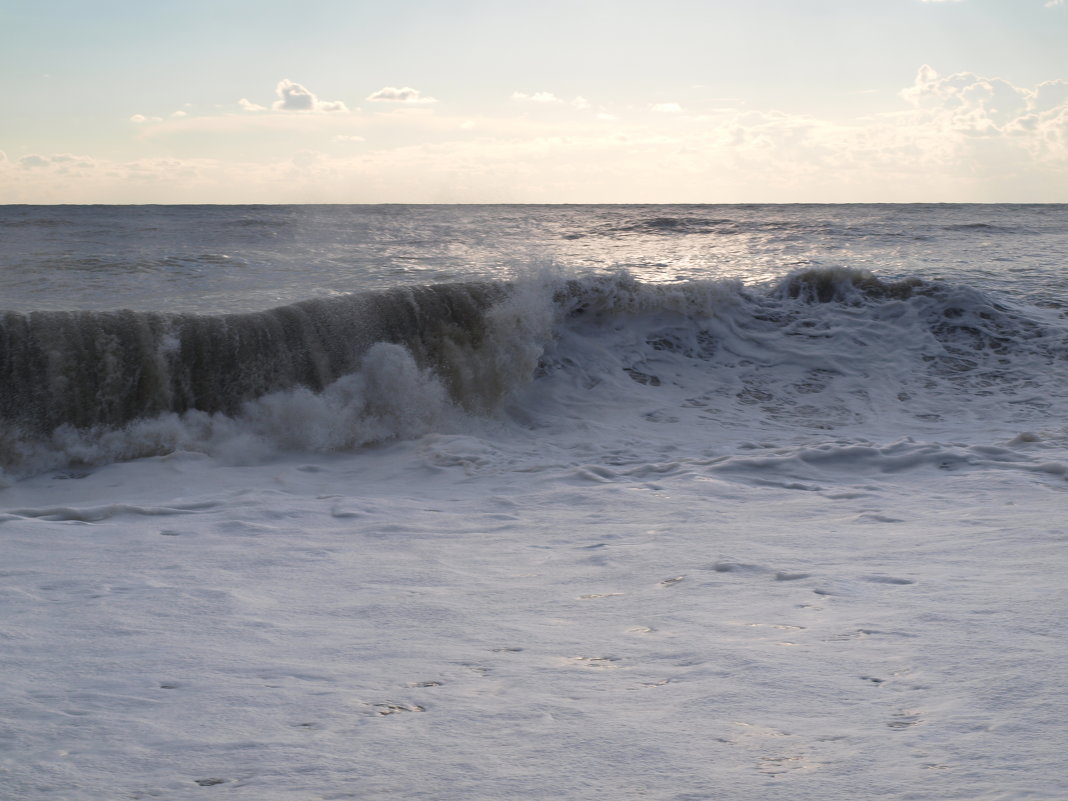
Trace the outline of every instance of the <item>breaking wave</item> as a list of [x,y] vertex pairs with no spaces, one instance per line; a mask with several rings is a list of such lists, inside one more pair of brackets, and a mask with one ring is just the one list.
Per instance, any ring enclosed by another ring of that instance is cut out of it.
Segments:
[[909,432],[962,414],[1022,426],[1065,407],[1068,331],[1061,320],[969,288],[913,278],[889,280],[855,269],[797,271],[765,286],[744,286],[740,281],[703,281],[668,285],[643,283],[626,274],[491,283],[442,284],[311,300],[256,313],[207,316],[126,311],[2,313],[0,317],[0,464],[10,476],[192,449],[241,460],[263,458],[276,450],[344,451],[376,442],[462,428],[473,417],[497,416],[534,427],[559,414],[597,416],[605,404],[633,403],[651,421],[676,420],[741,430],[756,423],[802,431]]

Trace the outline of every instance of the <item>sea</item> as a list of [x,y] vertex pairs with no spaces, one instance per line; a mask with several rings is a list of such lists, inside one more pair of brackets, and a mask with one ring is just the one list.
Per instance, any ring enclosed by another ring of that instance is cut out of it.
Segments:
[[881,799],[1049,801],[1066,797],[1063,754],[1068,745],[1068,636],[1068,205],[480,205],[0,206],[0,799],[19,801],[150,799],[308,799],[790,801]]

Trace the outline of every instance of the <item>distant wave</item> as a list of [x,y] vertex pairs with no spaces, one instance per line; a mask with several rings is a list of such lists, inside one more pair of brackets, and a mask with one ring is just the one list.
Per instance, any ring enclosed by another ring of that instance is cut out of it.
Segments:
[[10,219],[0,219],[0,228],[13,228],[32,227],[55,228],[72,227],[77,224],[71,220],[50,216],[44,216],[40,217],[26,217]]
[[928,234],[918,234],[916,227],[832,219],[812,216],[801,219],[776,219],[722,216],[722,209],[717,209],[721,213],[714,216],[705,216],[697,212],[685,215],[641,215],[628,220],[592,226],[589,230],[569,233],[566,238],[576,239],[589,236],[611,238],[635,235],[668,237],[675,236],[707,235],[730,236],[756,234],[791,237],[801,235],[846,237],[913,238],[926,238],[939,232],[987,234],[991,235],[1031,233],[1029,229],[1010,225],[979,222],[957,223],[932,227]]
[[567,238],[579,238],[590,236],[611,238],[634,235],[657,236],[663,237],[701,235],[733,236],[755,234],[792,237],[811,234],[825,235],[831,232],[840,236],[870,236],[876,233],[881,236],[912,236],[907,232],[896,230],[873,230],[866,228],[855,228],[819,218],[801,220],[779,219],[755,219],[743,217],[703,216],[696,214],[683,216],[641,216],[622,222],[598,225],[583,233],[571,233]]
[[735,228],[738,224],[735,220],[723,218],[682,217],[672,217],[659,216],[623,224],[613,230],[619,232],[649,233],[664,234],[690,233],[699,234],[715,232],[725,228]]
[[988,233],[1018,233],[1025,230],[1017,227],[977,222],[973,223],[954,224],[943,226],[942,229],[948,231]]

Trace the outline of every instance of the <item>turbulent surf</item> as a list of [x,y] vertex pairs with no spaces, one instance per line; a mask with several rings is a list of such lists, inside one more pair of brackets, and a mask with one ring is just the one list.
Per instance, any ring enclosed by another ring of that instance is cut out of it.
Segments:
[[751,799],[772,783],[789,798],[897,797],[906,785],[927,799],[1054,798],[1068,702],[1063,686],[1064,505],[1068,488],[1068,206],[0,207],[0,480],[0,664],[3,785],[19,798],[175,797],[216,784],[256,801],[309,797],[563,798]]

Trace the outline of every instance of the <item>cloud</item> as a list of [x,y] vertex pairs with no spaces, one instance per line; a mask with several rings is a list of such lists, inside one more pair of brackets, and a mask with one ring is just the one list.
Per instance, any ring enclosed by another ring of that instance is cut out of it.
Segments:
[[365,137],[354,135],[338,134],[333,137],[333,141],[344,142],[350,142],[357,143],[366,141]]
[[276,93],[280,98],[271,105],[273,109],[279,111],[315,111],[317,97],[301,85],[284,78],[276,87]]
[[163,120],[159,117],[150,117],[140,114],[134,114],[128,119],[132,122],[138,124],[161,122]]
[[323,101],[304,86],[288,79],[283,79],[276,85],[275,93],[278,99],[271,104],[270,108],[253,102],[246,98],[242,98],[237,101],[238,105],[246,112],[262,112],[270,110],[278,112],[301,112],[305,113],[336,112],[348,112],[349,110],[343,101]]
[[288,79],[284,79],[277,84],[275,92],[279,99],[272,104],[272,109],[276,111],[295,112],[348,112],[347,106],[341,101],[322,101],[314,94],[302,85]]
[[1060,80],[1043,83],[1034,90],[1019,88],[1000,78],[987,78],[966,71],[942,76],[928,65],[922,65],[912,86],[902,91],[900,95],[915,107],[927,113],[930,119],[944,129],[974,135],[998,135],[1022,118],[1035,113],[1046,113],[1068,103],[1068,83]]
[[[1003,79],[965,72],[943,75],[926,64],[883,112],[844,120],[744,107],[716,108],[701,115],[637,113],[615,119],[596,106],[587,113],[574,113],[571,105],[548,105],[540,115],[518,106],[509,114],[450,116],[408,107],[399,113],[360,116],[296,113],[225,114],[168,120],[143,128],[144,143],[168,136],[168,152],[182,152],[180,136],[210,131],[237,153],[233,158],[100,160],[91,169],[69,154],[23,156],[0,164],[0,202],[358,202],[753,202],[1068,201],[1068,81],[1058,79],[1023,88]],[[273,144],[270,149],[245,147],[255,135]],[[359,144],[357,132],[370,140]]]
[[47,157],[35,154],[19,157],[19,165],[24,168],[31,169],[47,166],[51,164],[51,160]]
[[586,110],[593,107],[590,101],[582,96],[576,96],[571,101],[566,101],[551,92],[541,91],[530,93],[517,91],[512,93],[509,99],[522,103],[530,103],[548,106],[556,106],[566,104],[575,109]]
[[923,161],[931,169],[962,181],[987,184],[985,200],[1004,199],[1012,189],[1015,198],[1055,201],[1064,197],[1063,187],[1068,179],[1068,82],[1057,80],[1043,83],[1034,88],[1017,87],[1006,80],[964,72],[943,76],[926,64],[919,70],[913,85],[899,93],[913,108],[900,117],[890,117],[881,131],[883,142],[911,143],[914,152],[903,155],[913,162]]
[[511,95],[511,99],[519,101],[548,104],[562,103],[563,101],[550,92],[536,92],[531,94],[520,92],[515,92]]
[[64,174],[68,173],[73,169],[90,169],[96,166],[95,160],[88,157],[66,153],[48,155],[32,154],[20,157],[17,164],[24,169],[33,170],[46,168]]
[[1036,111],[1049,111],[1058,107],[1068,104],[1068,81],[1059,80],[1040,83],[1035,92],[1033,102]]
[[667,103],[659,103],[650,105],[650,110],[654,112],[673,114],[682,112],[683,108],[677,103],[669,102]]
[[1045,4],[1045,8],[1051,8],[1062,5],[1064,4],[1065,0],[1048,0]]
[[392,102],[418,104],[429,104],[439,102],[435,98],[423,96],[419,90],[409,87],[400,88],[388,86],[377,91],[368,96],[367,100],[373,102]]

